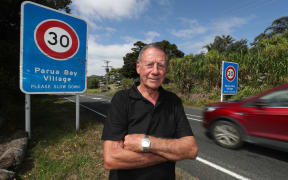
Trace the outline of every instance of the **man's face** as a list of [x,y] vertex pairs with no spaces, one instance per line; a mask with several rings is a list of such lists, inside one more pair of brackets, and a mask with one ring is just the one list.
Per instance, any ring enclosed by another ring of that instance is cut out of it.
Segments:
[[147,87],[153,89],[157,89],[162,83],[165,77],[166,69],[167,71],[167,66],[165,58],[166,58],[165,53],[160,50],[159,50],[152,47],[145,50],[142,56],[142,62],[137,61],[137,73],[140,75],[141,83]]

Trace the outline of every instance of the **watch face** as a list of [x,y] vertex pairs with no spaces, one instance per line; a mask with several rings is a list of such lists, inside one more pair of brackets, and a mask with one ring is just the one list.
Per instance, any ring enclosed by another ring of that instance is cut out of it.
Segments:
[[145,147],[149,147],[149,143],[150,145],[149,141],[145,140],[142,142],[142,146]]
[[144,152],[148,152],[150,147],[150,142],[149,137],[145,136],[142,140],[141,146],[142,144],[143,150]]

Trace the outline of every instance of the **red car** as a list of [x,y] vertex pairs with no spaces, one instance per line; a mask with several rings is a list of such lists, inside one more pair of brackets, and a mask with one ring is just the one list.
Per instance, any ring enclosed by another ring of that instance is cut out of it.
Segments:
[[208,131],[217,144],[223,147],[234,149],[241,147],[245,141],[269,146],[273,148],[288,150],[288,84],[286,84],[267,91],[258,95],[242,100],[207,105],[203,114],[203,126],[207,128]]

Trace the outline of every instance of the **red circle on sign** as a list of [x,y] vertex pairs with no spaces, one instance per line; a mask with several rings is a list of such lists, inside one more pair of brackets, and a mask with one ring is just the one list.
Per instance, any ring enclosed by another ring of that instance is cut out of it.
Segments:
[[[78,50],[79,48],[79,40],[77,35],[73,28],[64,22],[59,20],[49,19],[51,20],[47,20],[43,21],[36,27],[34,35],[35,40],[38,47],[44,54],[54,59],[59,60],[65,60],[74,56]],[[72,40],[72,44],[70,48],[66,51],[62,52],[59,52],[55,51],[49,47],[47,45],[44,38],[45,32],[49,29],[54,27],[56,27],[61,29],[67,32],[70,36]]]
[[234,67],[232,66],[228,66],[225,71],[225,76],[228,81],[233,81],[235,79],[236,75],[236,71]]

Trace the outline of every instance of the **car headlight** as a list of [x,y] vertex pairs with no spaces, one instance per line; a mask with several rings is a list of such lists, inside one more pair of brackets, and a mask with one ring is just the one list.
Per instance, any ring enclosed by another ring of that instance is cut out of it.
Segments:
[[212,112],[216,110],[217,109],[219,108],[217,107],[209,106],[211,107],[206,107],[205,110],[205,112]]

